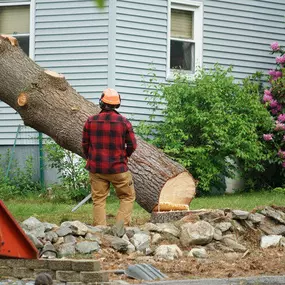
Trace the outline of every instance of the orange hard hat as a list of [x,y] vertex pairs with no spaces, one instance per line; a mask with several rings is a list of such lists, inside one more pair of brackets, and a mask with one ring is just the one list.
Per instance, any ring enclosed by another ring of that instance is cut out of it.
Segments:
[[114,105],[120,105],[121,100],[120,97],[119,93],[114,89],[110,88],[107,88],[102,92],[101,101],[107,104]]

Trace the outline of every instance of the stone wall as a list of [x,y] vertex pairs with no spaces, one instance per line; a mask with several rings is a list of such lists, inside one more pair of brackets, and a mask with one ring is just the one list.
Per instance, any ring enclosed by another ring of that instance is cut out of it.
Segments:
[[0,279],[10,278],[34,280],[39,273],[48,273],[56,283],[61,282],[74,283],[75,281],[77,285],[84,284],[92,285],[93,284],[108,284],[109,276],[107,271],[102,271],[101,268],[100,262],[95,260],[83,260],[61,259],[0,259]]

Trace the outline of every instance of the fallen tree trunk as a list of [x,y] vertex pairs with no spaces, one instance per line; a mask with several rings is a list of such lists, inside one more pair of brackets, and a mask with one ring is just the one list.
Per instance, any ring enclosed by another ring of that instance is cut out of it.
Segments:
[[[64,76],[48,70],[44,70],[28,57],[24,53],[19,47],[15,39],[2,35],[0,39],[0,99],[6,103],[18,112],[26,125],[53,138],[55,142],[64,148],[82,156],[81,141],[83,126],[88,116],[96,114],[100,111],[100,108],[80,95],[69,85]],[[138,137],[138,147],[129,160],[129,167],[133,175],[136,192],[136,200],[143,208],[149,212],[156,210],[187,210],[189,205],[195,194],[195,181],[189,172],[183,167],[169,158],[161,151]]]

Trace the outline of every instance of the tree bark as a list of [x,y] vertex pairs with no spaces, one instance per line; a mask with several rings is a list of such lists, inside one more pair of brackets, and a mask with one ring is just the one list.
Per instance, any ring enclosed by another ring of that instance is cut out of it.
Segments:
[[[12,38],[0,35],[0,99],[6,103],[18,112],[26,125],[53,138],[55,142],[64,148],[73,152],[83,157],[81,141],[83,126],[88,116],[99,113],[100,108],[76,92],[65,79],[64,76],[51,71],[45,70],[25,55]],[[129,168],[133,175],[137,201],[146,211],[151,212],[155,209],[163,210],[163,205],[172,205],[170,210],[183,206],[187,208],[195,193],[195,181],[185,168],[172,160],[160,150],[144,141],[137,135],[138,147],[129,160]],[[167,198],[160,200],[160,196],[167,184],[165,192],[174,194],[163,196]],[[179,182],[183,180],[181,189]],[[179,178],[182,173],[184,179]],[[175,190],[170,186],[175,185]],[[162,209],[158,208],[161,203]]]

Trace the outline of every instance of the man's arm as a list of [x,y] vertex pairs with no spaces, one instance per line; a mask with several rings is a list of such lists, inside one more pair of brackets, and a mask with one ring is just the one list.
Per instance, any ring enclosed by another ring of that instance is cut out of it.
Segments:
[[137,143],[133,129],[133,128],[130,122],[128,120],[127,124],[126,141],[126,152],[128,157],[130,157],[133,152],[134,152],[137,147]]
[[89,118],[85,123],[84,128],[83,126],[82,141],[82,145],[83,153],[86,159],[88,158],[89,144],[90,139],[89,124]]

